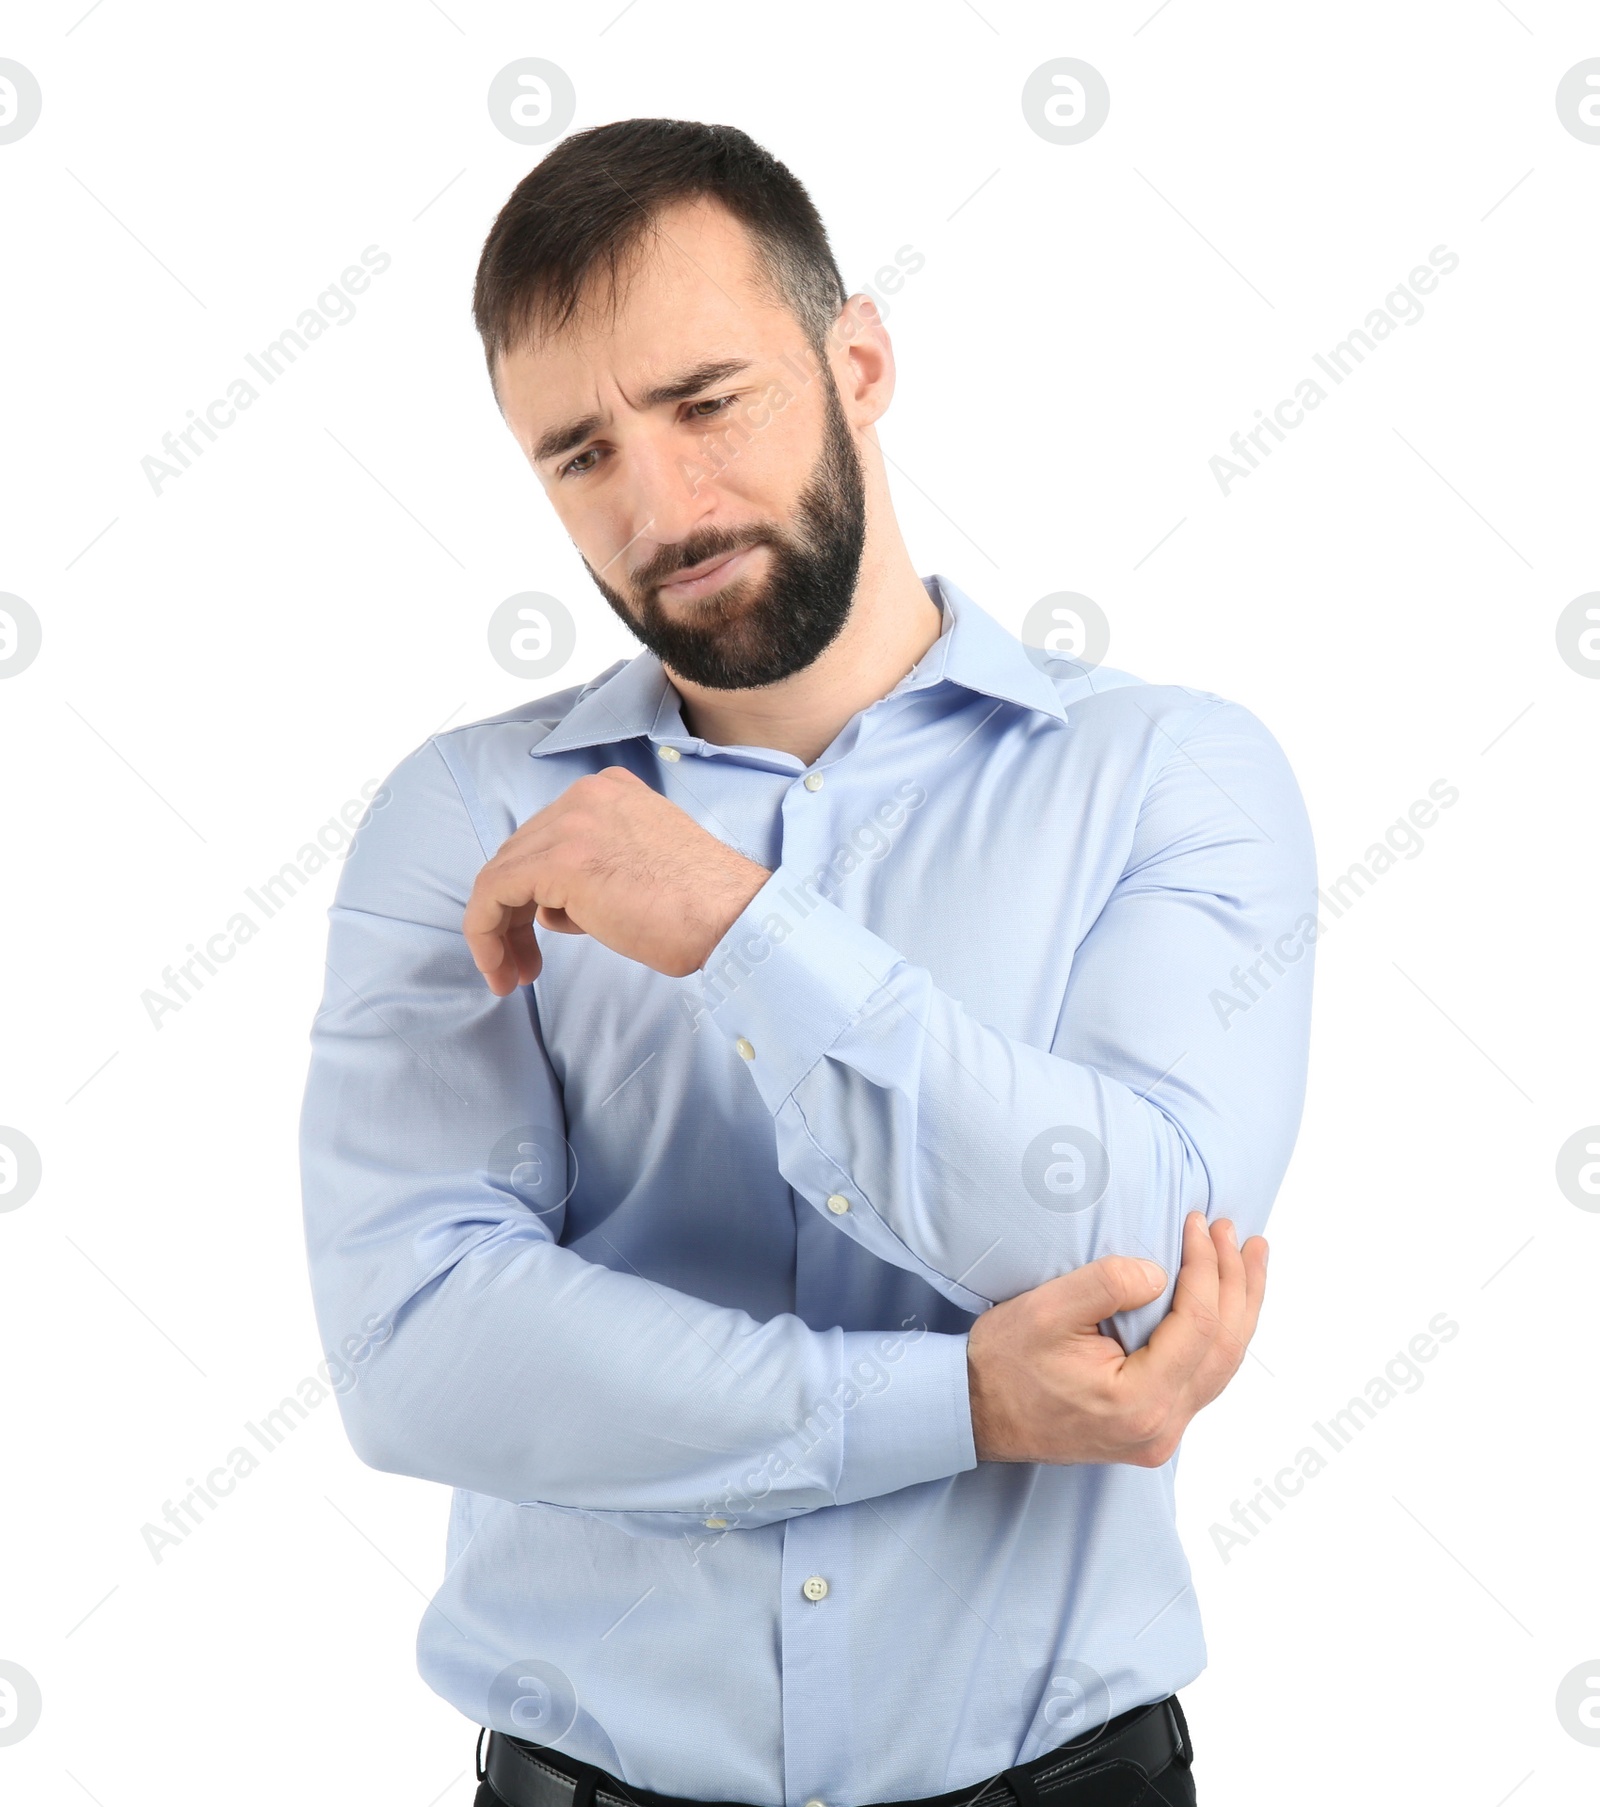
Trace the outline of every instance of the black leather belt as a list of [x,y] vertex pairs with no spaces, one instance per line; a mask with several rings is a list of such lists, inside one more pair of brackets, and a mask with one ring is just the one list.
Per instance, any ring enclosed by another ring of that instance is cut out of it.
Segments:
[[[1100,1728],[1027,1763],[1002,1772],[980,1787],[954,1791],[915,1802],[885,1803],[882,1807],[1102,1807],[1135,1807],[1151,1782],[1173,1763],[1191,1764],[1193,1753],[1182,1709],[1175,1695],[1119,1714]],[[486,1764],[480,1760],[477,1773],[509,1807],[744,1807],[736,1803],[710,1804],[657,1794],[622,1783],[604,1771],[552,1749],[489,1730]]]

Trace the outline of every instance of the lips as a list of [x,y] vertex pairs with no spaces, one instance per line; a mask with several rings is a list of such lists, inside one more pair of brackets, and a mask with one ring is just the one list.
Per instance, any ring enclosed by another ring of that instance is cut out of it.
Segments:
[[657,587],[661,596],[674,600],[691,600],[719,588],[741,572],[754,551],[754,547],[744,547],[706,559]]

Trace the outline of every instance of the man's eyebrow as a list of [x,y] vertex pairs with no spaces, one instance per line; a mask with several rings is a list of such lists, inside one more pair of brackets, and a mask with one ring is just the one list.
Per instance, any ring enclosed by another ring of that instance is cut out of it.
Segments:
[[[689,399],[703,389],[750,368],[750,360],[724,359],[704,363],[643,391],[639,405],[647,410],[665,403]],[[534,448],[534,462],[541,463],[559,456],[577,446],[605,424],[605,417],[596,412],[551,429],[539,437]]]

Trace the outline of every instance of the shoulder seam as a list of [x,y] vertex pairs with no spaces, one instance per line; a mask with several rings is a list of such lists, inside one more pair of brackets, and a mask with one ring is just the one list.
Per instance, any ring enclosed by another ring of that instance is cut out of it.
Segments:
[[1181,738],[1176,739],[1172,749],[1156,770],[1151,779],[1152,785],[1198,730],[1202,722],[1218,709],[1235,706],[1230,699],[1212,695],[1201,702]]
[[[425,744],[433,749],[449,776],[485,859],[492,858],[496,848],[490,846],[484,831],[485,825],[481,800],[476,790],[445,754],[437,735],[433,735]],[[472,794],[468,796],[468,788]]]

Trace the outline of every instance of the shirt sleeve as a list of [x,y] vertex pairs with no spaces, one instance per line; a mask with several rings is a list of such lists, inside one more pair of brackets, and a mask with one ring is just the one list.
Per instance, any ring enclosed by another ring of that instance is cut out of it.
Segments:
[[1170,1308],[1187,1212],[1231,1217],[1242,1240],[1263,1230],[1298,1131],[1307,1071],[1316,897],[1314,844],[1300,792],[1277,741],[1248,709],[1213,698],[1149,779],[1125,859],[1075,953],[1051,1043],[1037,1047],[986,1025],[878,936],[826,899],[794,921],[805,875],[780,866],[705,963],[706,1013],[740,1048],[776,1127],[780,1167],[795,1191],[880,1258],[918,1274],[962,1308],[975,1313],[1105,1254],[1150,1256],[1170,1275],[1161,1298],[1109,1321],[1126,1348],[1139,1347]]
[[586,1259],[561,1244],[566,1206],[539,1203],[561,1187],[529,1186],[505,1140],[542,1163],[567,1159],[562,1097],[542,1041],[530,987],[496,999],[474,967],[460,928],[466,900],[486,852],[444,754],[430,741],[396,767],[354,835],[330,911],[325,991],[314,1025],[300,1127],[304,1217],[313,1300],[349,1440],[367,1464],[517,1502],[608,1515],[630,1534],[676,1536],[711,1519],[741,1528],[892,1491],[974,1466],[963,1335],[814,1329],[788,1312],[765,1321]]

